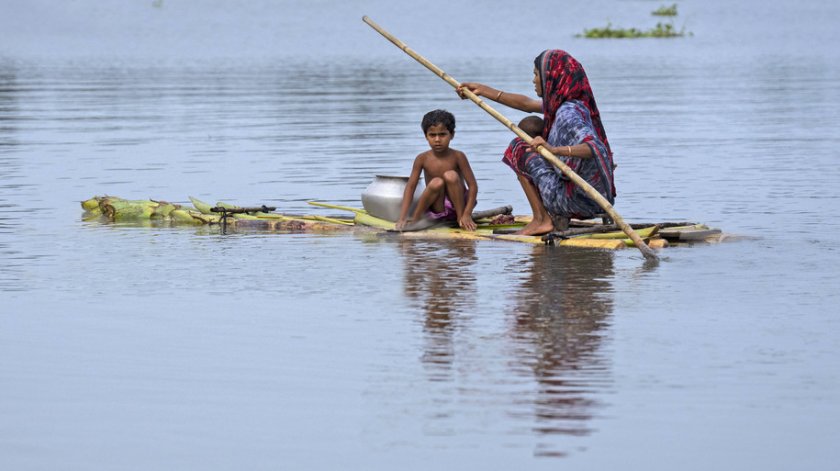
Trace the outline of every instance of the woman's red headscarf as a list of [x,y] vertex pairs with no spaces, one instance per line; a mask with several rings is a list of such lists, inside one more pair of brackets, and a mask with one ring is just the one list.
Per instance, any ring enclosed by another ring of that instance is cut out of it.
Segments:
[[[589,82],[583,67],[576,59],[563,50],[546,50],[535,58],[535,66],[539,74],[543,92],[543,103],[544,123],[543,138],[547,138],[555,120],[557,111],[564,102],[570,100],[579,100],[589,111],[592,123],[599,138],[606,148],[609,154],[606,158],[606,165],[612,166],[612,153]],[[613,193],[615,188],[613,183]]]

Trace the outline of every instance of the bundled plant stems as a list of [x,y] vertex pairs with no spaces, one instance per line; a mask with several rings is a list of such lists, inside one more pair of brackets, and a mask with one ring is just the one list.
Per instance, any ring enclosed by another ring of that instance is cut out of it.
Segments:
[[[248,227],[268,229],[278,231],[338,231],[353,225],[352,220],[319,216],[291,216],[263,211],[263,209],[274,209],[263,206],[251,208],[243,208],[219,201],[215,207],[196,198],[190,197],[192,207],[155,200],[128,200],[112,196],[96,196],[80,203],[85,211],[83,218],[87,220],[101,220],[109,222],[137,222],[148,221],[181,225],[217,225],[223,223],[239,227]],[[212,211],[223,207],[224,211]]]

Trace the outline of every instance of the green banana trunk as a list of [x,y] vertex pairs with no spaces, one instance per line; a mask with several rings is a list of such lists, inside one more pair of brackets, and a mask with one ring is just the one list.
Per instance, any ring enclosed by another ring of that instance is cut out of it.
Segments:
[[147,200],[125,200],[113,197],[102,198],[99,205],[103,214],[112,221],[128,221],[149,219],[160,204]]
[[189,196],[189,198],[193,205],[199,212],[203,214],[208,215],[215,214],[210,211],[212,206],[196,198]]
[[177,224],[202,225],[204,224],[203,221],[197,219],[192,216],[188,210],[180,209],[174,209],[169,215],[171,222]]

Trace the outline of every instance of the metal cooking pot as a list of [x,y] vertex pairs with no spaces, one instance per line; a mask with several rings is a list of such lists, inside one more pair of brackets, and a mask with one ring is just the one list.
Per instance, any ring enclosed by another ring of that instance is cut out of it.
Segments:
[[[399,176],[376,175],[374,179],[361,194],[362,204],[364,208],[370,215],[389,221],[396,222],[399,218],[402,200],[409,177]],[[420,180],[415,190],[413,200],[409,210],[409,216],[414,209],[425,187],[423,181]]]

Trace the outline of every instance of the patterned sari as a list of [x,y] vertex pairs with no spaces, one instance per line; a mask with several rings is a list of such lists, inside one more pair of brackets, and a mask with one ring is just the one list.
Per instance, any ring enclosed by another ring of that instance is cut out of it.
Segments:
[[[612,154],[588,80],[581,64],[570,55],[560,50],[546,50],[535,59],[535,68],[539,71],[543,94],[543,109],[545,126],[542,135],[551,146],[570,146],[586,143],[592,151],[593,158],[582,158],[558,157],[567,165],[590,184],[612,204],[616,193],[614,182]],[[534,183],[548,212],[555,216],[589,218],[602,211],[599,206],[556,168],[535,152],[526,152],[527,143],[517,137],[510,144],[502,160],[519,174],[524,176]]]

